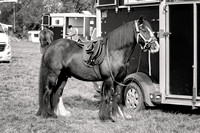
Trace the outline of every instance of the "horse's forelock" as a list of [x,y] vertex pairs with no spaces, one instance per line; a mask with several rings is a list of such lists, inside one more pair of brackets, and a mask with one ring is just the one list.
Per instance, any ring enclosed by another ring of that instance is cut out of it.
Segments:
[[145,20],[143,22],[144,26],[147,26],[152,32],[152,28],[149,22]]

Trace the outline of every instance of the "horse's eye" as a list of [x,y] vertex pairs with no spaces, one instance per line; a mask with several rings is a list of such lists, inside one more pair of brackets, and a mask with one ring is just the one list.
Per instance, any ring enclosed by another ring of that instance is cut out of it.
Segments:
[[147,29],[146,29],[142,27],[140,27],[140,30],[143,32],[147,32]]
[[142,30],[143,32],[147,32],[147,30],[143,28]]
[[144,25],[140,25],[139,28],[142,32],[146,32],[148,30],[142,26]]

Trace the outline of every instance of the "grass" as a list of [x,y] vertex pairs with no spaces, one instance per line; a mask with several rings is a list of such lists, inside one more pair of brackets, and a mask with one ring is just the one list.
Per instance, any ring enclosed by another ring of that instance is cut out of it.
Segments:
[[108,122],[101,122],[98,118],[98,113],[97,100],[93,98],[95,91],[91,82],[84,82],[71,78],[65,88],[63,98],[64,104],[67,110],[71,112],[73,116],[67,117],[59,117],[55,119],[51,118],[45,119],[44,118],[35,116],[38,108],[38,78],[41,55],[39,51],[39,44],[36,44],[28,42],[12,42],[12,59],[11,63],[0,63],[0,132],[3,133],[63,133],[72,132],[95,133],[120,133],[124,132],[139,133],[196,133],[200,132],[200,117],[198,111],[187,111],[191,109],[187,107],[167,106],[163,106],[158,108],[150,109],[135,113],[130,113],[134,117],[130,120],[123,120],[119,119],[116,123]]

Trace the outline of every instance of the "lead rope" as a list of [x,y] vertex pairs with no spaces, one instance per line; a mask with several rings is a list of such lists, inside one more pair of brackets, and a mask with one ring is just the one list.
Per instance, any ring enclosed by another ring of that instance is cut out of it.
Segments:
[[138,64],[136,72],[138,72],[139,71],[141,59],[142,49],[140,49],[140,53],[139,57]]
[[148,51],[148,58],[149,70],[149,76],[151,76],[151,54],[149,50]]

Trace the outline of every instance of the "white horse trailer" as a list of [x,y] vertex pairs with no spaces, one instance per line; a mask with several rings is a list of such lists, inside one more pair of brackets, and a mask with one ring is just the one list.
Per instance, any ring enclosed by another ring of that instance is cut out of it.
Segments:
[[124,23],[138,19],[140,16],[144,16],[147,21],[150,22],[155,34],[159,41],[160,47],[159,53],[153,54],[146,52],[139,52],[141,51],[139,46],[136,47],[130,61],[128,72],[128,75],[123,82],[127,85],[124,89],[124,97],[127,107],[137,110],[142,109],[145,105],[152,106],[160,104],[164,104],[185,105],[193,107],[193,108],[200,107],[200,62],[199,64],[200,56],[200,0],[109,0],[97,0],[97,6],[96,10],[97,16],[97,36],[104,36]]
[[96,15],[94,15],[90,13],[87,11],[83,11],[83,13],[56,13],[44,14],[42,18],[42,27],[44,26],[48,28],[54,32],[54,40],[56,40],[60,38],[65,38],[68,32],[68,26],[71,25],[77,30],[79,36],[87,37],[91,37],[93,32],[96,28]]

